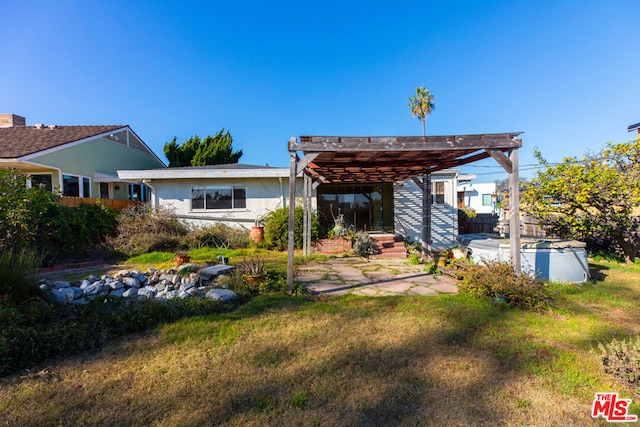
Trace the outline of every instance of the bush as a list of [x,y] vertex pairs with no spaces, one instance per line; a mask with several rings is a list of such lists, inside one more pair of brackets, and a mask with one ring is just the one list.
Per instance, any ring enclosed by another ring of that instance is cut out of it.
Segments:
[[209,247],[220,249],[237,249],[249,247],[249,238],[248,232],[245,228],[232,227],[221,223],[217,223],[213,225],[196,229],[189,234],[194,248]]
[[[264,244],[267,249],[282,251],[287,250],[288,246],[288,232],[289,208],[281,208],[269,213],[266,217]],[[303,207],[296,206],[294,216],[294,228],[295,248],[301,248],[303,241]],[[311,241],[318,240],[320,226],[317,215],[312,213],[311,224]]]
[[16,303],[21,303],[33,298],[39,294],[39,290],[37,286],[37,279],[33,273],[40,263],[40,259],[34,252],[27,249],[22,249],[12,253],[8,252],[0,252],[0,300],[10,301]]
[[107,239],[108,244],[115,250],[130,257],[153,251],[164,251],[173,252],[187,249],[189,246],[187,237],[189,230],[172,212],[162,208],[154,209],[147,205],[137,205],[122,210],[118,217],[117,236]]
[[81,255],[88,249],[105,242],[108,238],[116,235],[118,223],[118,211],[108,208],[103,205],[97,204],[83,204],[76,208],[72,208],[57,204],[50,206],[43,216],[44,224],[40,231],[38,249],[43,255],[48,264],[52,264],[55,260],[76,255]]
[[355,239],[353,243],[353,251],[358,255],[367,258],[371,255],[378,254],[379,250],[376,244],[369,234],[363,231],[359,231],[356,235]]
[[536,280],[534,276],[524,273],[517,274],[510,263],[502,261],[490,261],[480,265],[471,265],[462,273],[463,279],[459,286],[461,292],[480,297],[491,298],[494,302],[524,309],[541,309],[547,307],[551,299],[550,293],[544,282]]
[[152,328],[162,323],[174,321],[187,316],[226,312],[242,302],[224,304],[206,299],[191,299],[166,301],[152,300],[137,300],[113,297],[101,297],[90,300],[86,305],[72,305],[62,306],[50,305],[40,301],[22,305],[0,303],[0,322],[3,326],[0,330],[0,375],[4,375],[22,368],[26,368],[53,356],[72,354],[101,346],[108,340],[115,337]]
[[603,365],[606,372],[612,374],[631,385],[640,388],[640,336],[634,339],[624,340],[618,340],[614,338],[610,343],[603,344],[599,342],[598,347],[601,352],[599,359]]

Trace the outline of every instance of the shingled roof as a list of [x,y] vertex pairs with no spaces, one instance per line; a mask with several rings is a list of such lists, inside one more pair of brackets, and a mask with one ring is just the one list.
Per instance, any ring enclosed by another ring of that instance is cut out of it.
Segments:
[[0,158],[18,158],[63,145],[121,129],[126,128],[126,125],[98,125],[96,126],[16,126],[0,128]]

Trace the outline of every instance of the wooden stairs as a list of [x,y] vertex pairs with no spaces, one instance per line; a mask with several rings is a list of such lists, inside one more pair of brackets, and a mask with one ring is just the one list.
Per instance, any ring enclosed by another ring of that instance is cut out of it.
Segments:
[[406,246],[401,236],[397,236],[393,234],[385,233],[370,233],[370,237],[375,241],[379,249],[379,253],[375,255],[371,255],[370,258],[374,259],[397,258],[407,258],[407,253]]

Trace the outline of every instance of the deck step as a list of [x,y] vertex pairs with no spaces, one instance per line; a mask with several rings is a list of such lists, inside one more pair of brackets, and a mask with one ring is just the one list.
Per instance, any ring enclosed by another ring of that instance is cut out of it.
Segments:
[[390,234],[384,234],[380,235],[372,234],[371,237],[375,242],[379,249],[379,253],[370,257],[374,259],[393,258],[407,258],[406,250],[406,246],[401,236],[398,236]]

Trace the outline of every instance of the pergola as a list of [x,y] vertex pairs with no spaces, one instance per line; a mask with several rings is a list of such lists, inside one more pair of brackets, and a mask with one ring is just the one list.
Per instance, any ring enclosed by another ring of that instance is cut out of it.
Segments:
[[324,183],[353,183],[396,182],[411,179],[422,189],[422,247],[424,256],[430,252],[431,232],[431,174],[439,170],[457,167],[491,157],[497,161],[509,175],[510,250],[512,262],[516,270],[520,269],[520,243],[518,150],[522,145],[522,140],[518,138],[521,132],[506,133],[414,137],[351,137],[329,136],[301,136],[298,141],[294,136],[289,142],[288,147],[290,154],[288,255],[287,290],[292,290],[294,271],[294,215],[296,188],[296,177],[302,175],[304,179],[303,213],[304,217],[303,245],[305,255],[310,253],[311,205],[312,190]]

